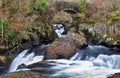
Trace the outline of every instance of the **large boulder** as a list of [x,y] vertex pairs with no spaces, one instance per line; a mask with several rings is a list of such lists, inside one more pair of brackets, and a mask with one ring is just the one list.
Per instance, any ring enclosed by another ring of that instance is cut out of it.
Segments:
[[71,40],[67,38],[60,38],[58,39],[57,39],[47,48],[47,52],[45,56],[45,59],[56,59],[69,58],[76,52],[76,47],[75,43]]
[[89,25],[87,24],[80,24],[79,26],[79,30],[83,30],[85,32],[89,39],[90,39],[91,36],[91,38],[93,43],[98,44],[104,44],[108,46],[112,46],[115,47],[113,46],[119,47],[120,43],[120,33],[119,29],[120,31],[119,21],[117,22],[118,21],[115,22],[110,26],[105,23],[97,23]]
[[6,74],[0,77],[1,78],[46,78],[44,77],[43,77],[36,73],[28,71],[21,71],[17,72],[14,72]]

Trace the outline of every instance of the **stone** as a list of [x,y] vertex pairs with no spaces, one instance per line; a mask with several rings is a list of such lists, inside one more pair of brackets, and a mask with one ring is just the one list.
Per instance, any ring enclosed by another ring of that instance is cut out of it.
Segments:
[[106,78],[120,78],[120,73],[116,73],[111,76],[110,76]]
[[47,49],[47,53],[45,55],[45,59],[65,59],[66,57],[66,59],[71,57],[76,51],[77,48],[74,42],[68,38],[59,38],[55,40]]
[[6,62],[7,57],[3,55],[0,55],[0,61],[4,63]]
[[87,4],[86,16],[89,17],[91,16],[96,12],[97,8],[96,6],[95,8],[95,4],[89,4],[91,3]]
[[66,28],[71,27],[71,24],[73,20],[70,14],[67,13],[63,11],[59,11],[61,12],[56,13],[54,17],[53,18],[54,23],[55,22],[64,24],[64,26],[68,27]]
[[86,45],[87,45],[87,39],[85,37],[84,33],[81,31],[76,32],[75,28],[72,28],[68,31],[67,36],[68,38],[72,40],[73,40],[77,47],[82,48]]
[[14,72],[5,74],[0,77],[1,78],[46,78],[42,76],[41,76],[38,74],[33,72],[27,71],[20,71],[18,72]]
[[115,47],[113,46],[118,47],[119,47],[120,43],[120,33],[119,29],[120,31],[119,21],[115,21],[117,22],[113,22],[112,26],[107,26],[106,23],[97,23],[89,25],[87,24],[80,24],[79,26],[79,30],[83,30],[84,32],[85,33],[87,34],[85,35],[89,37],[87,38],[91,38],[93,43],[98,44],[105,44],[106,46],[110,46]]

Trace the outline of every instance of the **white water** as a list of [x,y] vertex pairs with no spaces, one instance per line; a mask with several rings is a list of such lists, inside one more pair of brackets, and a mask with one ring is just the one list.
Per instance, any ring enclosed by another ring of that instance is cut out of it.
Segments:
[[35,56],[34,52],[33,52],[28,55],[26,55],[26,54],[28,50],[25,50],[19,54],[12,62],[10,67],[9,72],[12,72],[17,71],[18,66],[23,64],[28,65],[38,62],[43,60],[44,56],[43,55],[37,56]]
[[65,31],[63,25],[61,24],[55,24],[53,25],[55,30],[55,31],[57,34],[59,38],[66,37],[66,35],[61,34]]
[[27,52],[29,50],[25,50],[22,52],[13,60],[9,70],[9,72],[16,71],[16,70],[21,63],[22,60],[24,56]]
[[[103,46],[95,46],[97,45],[93,46],[89,45],[88,47],[84,49],[79,52],[78,52],[74,55],[68,60],[64,59],[52,60],[45,60],[50,62],[46,62],[50,64],[50,65],[54,65],[52,67],[48,67],[48,69],[52,71],[57,71],[53,74],[49,74],[49,77],[52,78],[105,78],[110,75],[115,73],[120,72],[120,55],[114,55],[116,54],[108,55],[104,54],[104,52],[101,52],[97,50],[105,51],[106,54],[106,51],[109,51],[109,49]],[[43,55],[35,56],[33,51],[32,53],[31,53],[27,55],[26,56],[27,50],[25,50],[19,54],[13,61],[11,65],[11,66],[9,71],[11,72],[20,70],[18,68],[18,66],[22,64],[29,65],[43,60],[44,56]],[[95,52],[96,53],[99,55],[95,57],[93,56],[88,55],[91,54],[92,52],[94,56]],[[83,58],[84,54],[88,54],[86,55],[84,60],[80,60]],[[23,70],[27,70],[29,69],[25,69]],[[97,53],[98,51],[99,53],[99,54]]]
[[94,62],[88,61],[73,61],[67,60],[63,59],[65,60],[51,60],[57,63],[53,63],[57,66],[55,66],[49,69],[53,70],[52,69],[56,70],[60,70],[58,71],[54,74],[51,75],[51,78],[54,77],[52,78],[56,77],[59,78],[59,77],[63,78],[61,77],[66,78],[106,78],[106,77],[111,75],[112,74],[117,73],[115,72],[120,72],[120,70],[118,69],[113,69],[102,66],[96,66],[92,63]]

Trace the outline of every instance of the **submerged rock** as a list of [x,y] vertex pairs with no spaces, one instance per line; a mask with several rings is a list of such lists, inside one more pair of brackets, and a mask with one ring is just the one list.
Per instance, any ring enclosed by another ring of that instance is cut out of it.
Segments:
[[42,76],[41,76],[38,74],[33,72],[25,71],[20,71],[18,72],[14,72],[6,74],[0,77],[1,78],[46,78]]
[[56,59],[69,58],[75,53],[77,48],[74,42],[71,40],[67,38],[58,38],[60,39],[56,39],[47,49],[47,52],[45,56],[45,59]]
[[116,73],[111,76],[110,76],[106,78],[120,78],[120,73]]

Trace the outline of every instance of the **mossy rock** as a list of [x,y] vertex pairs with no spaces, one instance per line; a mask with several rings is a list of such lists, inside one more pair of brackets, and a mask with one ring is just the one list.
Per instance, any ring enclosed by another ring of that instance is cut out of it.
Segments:
[[6,57],[1,55],[0,56],[0,61],[4,62],[2,63],[6,62]]
[[107,42],[109,45],[113,46],[114,45],[119,46],[120,44],[120,40],[111,40]]
[[120,10],[116,10],[118,11],[111,12],[107,14],[108,19],[112,19],[114,21],[120,20]]
[[54,17],[53,16],[53,21],[59,23],[65,24],[65,26],[70,27],[69,23],[70,25],[73,21],[72,16],[69,14],[63,11],[59,11],[61,12],[56,13]]
[[111,18],[114,20],[115,21],[120,20],[120,16],[115,16]]
[[71,39],[72,40],[73,40],[77,47],[82,48],[87,45],[87,40],[84,33],[82,31],[78,31],[76,32],[75,28],[71,28],[68,32],[67,34],[67,38]]

